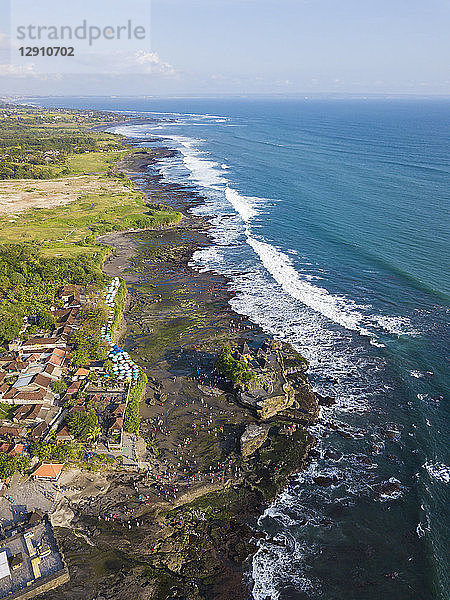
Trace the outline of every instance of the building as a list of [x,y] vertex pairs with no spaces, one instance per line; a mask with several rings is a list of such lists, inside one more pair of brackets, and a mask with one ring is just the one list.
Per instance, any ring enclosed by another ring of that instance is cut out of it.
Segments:
[[26,437],[27,431],[27,427],[15,426],[0,426],[0,437],[7,436],[11,437],[14,439],[22,439]]
[[0,581],[4,579],[6,577],[11,577],[11,574],[6,550],[4,550],[0,552]]
[[70,433],[66,425],[63,425],[58,431],[55,436],[58,441],[69,441],[73,440],[73,436]]
[[39,567],[40,563],[40,559],[41,560],[39,556],[33,556],[35,557],[31,558],[31,563],[33,574],[35,580],[39,579],[42,575]]
[[41,514],[36,513],[36,518],[32,523],[22,523],[20,528],[23,532],[17,530],[0,541],[0,599],[29,600],[36,596],[45,597],[46,593],[69,581],[69,573],[62,554],[58,546],[51,524],[47,518]]
[[82,384],[82,382],[78,381],[76,381],[72,383],[71,384],[67,390],[66,394],[69,396],[77,393],[79,390]]
[[89,370],[84,368],[79,368],[75,371],[74,376],[74,380],[81,379],[85,379],[89,374]]
[[56,482],[59,478],[63,469],[64,465],[60,463],[43,463],[36,468],[32,475],[33,479],[43,481],[52,481]]
[[59,348],[65,347],[66,345],[65,341],[59,338],[55,337],[32,337],[23,343],[21,347],[22,352],[30,352],[35,353],[39,350],[51,350]]
[[11,570],[14,571],[21,567],[23,563],[23,557],[21,552],[18,552],[18,553],[10,557],[9,558],[9,565]]
[[59,292],[59,296],[63,301],[65,307],[77,307],[81,306],[82,299],[84,288],[80,285],[68,284],[63,286]]

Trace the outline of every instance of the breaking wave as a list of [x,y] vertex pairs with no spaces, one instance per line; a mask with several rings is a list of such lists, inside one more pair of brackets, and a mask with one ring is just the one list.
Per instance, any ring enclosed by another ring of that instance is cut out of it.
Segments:
[[447,484],[450,483],[450,467],[442,463],[436,462],[427,462],[423,465],[430,477],[436,481]]

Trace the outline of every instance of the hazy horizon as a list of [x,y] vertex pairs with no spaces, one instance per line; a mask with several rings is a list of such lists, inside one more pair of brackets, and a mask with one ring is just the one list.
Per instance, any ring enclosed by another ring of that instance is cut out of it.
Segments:
[[[277,96],[340,95],[450,96],[448,57],[450,53],[450,4],[444,0],[429,0],[426,4],[418,0],[380,0],[376,3],[362,0],[263,0],[129,0],[126,5],[103,0],[81,0],[75,5],[58,4],[58,11],[51,10],[56,0],[13,0],[2,3],[0,33],[0,93],[4,95],[49,96],[74,96],[82,92],[91,96],[125,96],[186,96],[273,95]],[[128,22],[146,28],[147,38],[142,41],[100,41],[90,45],[76,41],[75,59],[47,60],[50,72],[40,72],[38,59],[25,61],[19,54],[20,38],[14,38],[17,24],[76,25],[85,20],[103,27]]]

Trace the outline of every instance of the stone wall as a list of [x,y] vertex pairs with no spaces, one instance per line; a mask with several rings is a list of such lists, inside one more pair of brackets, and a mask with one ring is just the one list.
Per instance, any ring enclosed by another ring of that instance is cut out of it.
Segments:
[[7,596],[8,600],[27,600],[33,598],[39,594],[42,594],[51,590],[69,581],[70,577],[67,567],[65,567],[51,576],[38,580],[28,587],[13,594]]

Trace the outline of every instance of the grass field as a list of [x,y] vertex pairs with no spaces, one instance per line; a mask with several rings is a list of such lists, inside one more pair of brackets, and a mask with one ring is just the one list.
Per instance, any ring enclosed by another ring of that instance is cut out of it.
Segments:
[[[39,167],[51,173],[51,178],[44,178],[43,181],[46,181],[58,178],[64,178],[72,175],[89,174],[93,173],[100,174],[106,173],[111,167],[127,154],[133,150],[123,150],[111,149],[109,150],[94,152],[86,152],[72,155],[67,158],[67,164],[62,164],[54,165],[50,164]],[[101,141],[99,145],[108,147],[111,143],[107,141]],[[42,181],[40,180],[29,179],[23,180],[17,179],[15,180],[4,180],[7,181]]]
[[[149,226],[157,227],[178,220],[178,214],[170,210],[149,210],[141,193],[134,193],[125,188],[121,191],[108,189],[103,180],[106,190],[83,194],[76,200],[67,205],[54,208],[34,208],[22,214],[14,222],[7,218],[0,219],[0,243],[25,242],[35,241],[41,244],[53,245],[46,249],[46,254],[54,254],[66,246],[82,241],[93,234],[97,235],[111,231]],[[117,183],[114,179],[113,182],[117,189]],[[84,251],[80,246],[78,252]],[[65,254],[70,251],[67,247]],[[53,247],[57,245],[58,251]]]
[[[12,220],[10,215],[0,219],[0,243],[27,242],[35,241],[42,245],[42,253],[47,256],[70,256],[98,252],[99,247],[95,245],[95,237],[103,233],[128,229],[164,226],[179,220],[182,216],[170,209],[152,208],[147,205],[144,196],[139,192],[132,192],[125,186],[113,178],[107,177],[97,177],[96,181],[91,181],[93,191],[79,195],[77,199],[65,205],[54,208],[33,208],[24,212]],[[71,180],[75,188],[72,192],[80,191],[77,184],[78,179]]]
[[132,151],[130,150],[118,150],[114,151],[96,152],[91,152],[73,155],[67,159],[70,174],[97,173],[104,173],[119,160]]
[[[132,190],[130,180],[110,175],[111,167],[126,155],[134,152],[133,148],[123,148],[121,137],[107,132],[95,132],[90,128],[101,123],[104,118],[109,122],[113,120],[112,116],[93,112],[86,115],[76,111],[50,111],[20,107],[0,108],[0,127],[4,127],[5,148],[19,146],[23,138],[28,148],[32,148],[35,141],[49,139],[58,141],[60,135],[70,140],[76,134],[92,143],[97,150],[75,153],[86,146],[77,146],[79,137],[75,137],[75,146],[64,161],[57,165],[47,164],[42,166],[53,176],[49,179],[5,179],[0,181],[0,244],[31,242],[39,243],[43,256],[75,257],[84,254],[94,255],[103,254],[107,251],[95,241],[97,236],[112,231],[161,227],[181,220],[181,214],[158,204],[149,206],[145,197],[141,192]],[[151,198],[157,204],[160,198]]]

